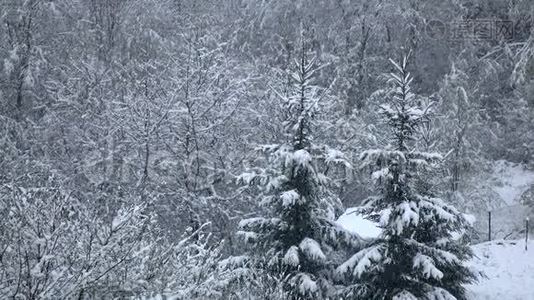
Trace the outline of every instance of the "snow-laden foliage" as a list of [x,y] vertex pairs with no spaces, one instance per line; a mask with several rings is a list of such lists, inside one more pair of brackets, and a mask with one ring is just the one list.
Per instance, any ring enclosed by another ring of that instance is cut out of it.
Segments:
[[[69,188],[65,181],[53,170],[32,161],[18,159],[26,146],[16,141],[25,135],[27,146],[35,136],[34,130],[26,129],[23,136],[21,128],[6,118],[0,128],[5,132],[12,132],[0,141],[3,160],[0,178],[0,212],[4,217],[0,225],[0,298],[29,299],[75,299],[145,296],[161,293],[179,293],[188,299],[194,296],[211,294],[212,290],[203,286],[211,277],[220,253],[219,242],[213,242],[209,233],[211,225],[207,223],[196,228],[187,228],[175,242],[165,238],[163,227],[152,209],[157,196],[142,191],[114,193],[96,189],[91,193],[84,194]],[[91,195],[87,201],[86,195]]]
[[459,237],[457,233],[464,233],[469,224],[462,214],[453,207],[435,197],[431,189],[421,195],[416,187],[417,171],[430,167],[441,159],[440,154],[420,152],[414,147],[417,130],[424,122],[428,122],[428,107],[421,108],[418,99],[410,90],[411,77],[407,70],[407,57],[399,64],[393,63],[396,71],[392,76],[393,90],[387,104],[381,106],[385,121],[390,127],[391,144],[384,149],[366,151],[361,156],[364,166],[375,170],[372,174],[379,188],[379,195],[369,198],[361,210],[378,222],[383,230],[379,238],[370,245],[356,253],[336,270],[337,275],[349,284],[346,294],[361,299],[465,299],[465,293],[462,284],[471,282],[474,278],[473,273],[462,264],[472,253]]
[[254,184],[260,191],[259,201],[267,208],[268,217],[258,217],[242,220],[239,224],[240,229],[239,233],[248,242],[252,243],[251,256],[258,261],[264,261],[266,269],[273,274],[280,274],[283,278],[284,289],[295,299],[311,299],[327,297],[332,289],[331,271],[334,266],[330,254],[335,248],[344,245],[359,246],[359,238],[346,232],[334,223],[334,213],[339,203],[332,193],[328,192],[329,178],[318,170],[318,162],[322,160],[328,165],[344,162],[342,153],[329,149],[326,154],[322,154],[314,143],[312,134],[317,125],[316,116],[319,106],[318,102],[327,100],[325,91],[318,95],[320,89],[312,84],[313,76],[316,69],[315,59],[308,60],[307,46],[303,41],[300,56],[295,62],[295,71],[292,76],[294,82],[292,90],[287,97],[282,96],[283,104],[287,111],[287,118],[284,124],[287,135],[287,142],[280,144],[261,147],[267,156],[267,164],[257,169],[255,173],[248,172],[241,176],[240,180],[247,184]]
[[92,208],[61,188],[56,179],[51,176],[50,180],[36,186],[24,186],[18,183],[1,185],[0,209],[6,217],[1,226],[2,237],[0,244],[2,251],[0,263],[0,294],[2,298],[41,299],[96,298],[149,295],[155,292],[181,294],[186,296],[212,294],[211,289],[204,285],[212,272],[210,269],[218,255],[217,249],[208,244],[209,236],[204,233],[209,223],[194,231],[189,229],[177,243],[169,243],[156,235],[159,230],[154,217],[146,214],[149,203],[132,199],[132,203],[122,205],[109,219],[96,215]]
[[[533,1],[349,0],[322,1],[208,0],[0,0],[0,190],[2,217],[0,224],[0,286],[0,298],[61,298],[65,295],[38,292],[49,287],[51,277],[27,267],[38,264],[39,250],[44,256],[41,265],[76,273],[84,261],[90,261],[86,277],[78,276],[83,298],[127,298],[132,295],[164,295],[168,298],[288,299],[287,274],[265,271],[268,266],[251,258],[245,261],[230,258],[243,253],[241,238],[235,234],[241,218],[263,217],[248,225],[272,228],[285,223],[281,214],[272,214],[272,210],[305,205],[311,199],[296,187],[287,187],[294,174],[311,173],[321,192],[319,210],[325,224],[339,214],[338,203],[354,208],[374,192],[372,182],[390,181],[396,168],[388,164],[389,157],[420,166],[414,174],[403,178],[422,199],[411,197],[397,207],[409,223],[394,228],[403,234],[424,223],[418,214],[429,209],[418,204],[425,201],[441,206],[437,198],[476,215],[478,239],[486,239],[486,209],[512,203],[500,201],[500,190],[506,189],[506,175],[492,173],[497,161],[524,166],[530,172],[534,164],[534,41],[530,23]],[[383,100],[402,91],[384,87],[385,78],[394,84],[403,78],[381,75],[390,65],[387,59],[408,48],[413,50],[411,93],[430,96],[411,110],[405,128],[416,127],[417,134],[405,140],[409,153],[397,153],[387,124],[379,120],[380,113],[389,114],[398,126],[397,104]],[[322,262],[322,252],[329,267],[349,258],[342,252],[333,254],[316,231],[288,245],[279,255],[297,268],[304,261]],[[524,207],[518,205],[492,214],[495,236],[518,236],[523,224]],[[440,24],[480,25],[494,19],[492,35],[479,39],[449,35],[468,31],[441,30]],[[299,39],[303,30],[318,67],[292,64],[302,60]],[[309,294],[313,275],[295,277],[293,290]],[[50,240],[22,234],[30,229],[53,233],[59,244],[49,248]],[[250,242],[266,240],[262,232],[242,230],[243,237]],[[374,216],[385,225],[397,213],[385,209]],[[129,257],[93,283],[100,272],[123,256]],[[346,243],[345,233],[324,233],[337,243]],[[420,156],[422,152],[442,152],[443,159]],[[520,225],[509,230],[501,226],[503,218]],[[242,181],[251,185],[241,188],[233,178],[243,171]],[[365,149],[382,149],[374,154],[369,151],[363,162],[357,158]],[[432,166],[440,160],[440,168],[422,170],[423,165]],[[450,243],[448,236],[435,241],[440,245]],[[427,122],[428,108],[433,108],[432,122]],[[455,238],[467,230],[458,229],[451,236]],[[111,239],[106,246],[100,245],[109,234]],[[525,204],[532,202],[529,194],[524,194]],[[292,164],[299,164],[299,170],[291,173]],[[312,84],[296,87],[303,80]],[[435,218],[447,215],[436,211]]]

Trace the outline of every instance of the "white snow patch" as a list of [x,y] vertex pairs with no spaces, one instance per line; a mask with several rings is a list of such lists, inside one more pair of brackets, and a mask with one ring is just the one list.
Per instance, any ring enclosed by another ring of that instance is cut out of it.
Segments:
[[355,233],[365,238],[378,238],[382,231],[375,222],[365,219],[365,216],[360,214],[356,211],[359,207],[354,207],[346,210],[344,214],[339,217],[336,223],[346,230],[350,232]]
[[325,161],[327,163],[335,163],[335,164],[339,163],[344,164],[347,168],[351,168],[351,166],[348,162],[346,158],[344,153],[338,150],[337,150],[329,148],[326,150]]
[[218,263],[218,267],[222,269],[227,269],[231,267],[235,268],[244,266],[248,261],[249,259],[248,257],[243,255],[244,256],[231,256],[227,258],[222,260]]
[[468,214],[464,213],[462,214],[464,218],[469,224],[469,225],[473,226],[475,224],[476,220],[476,216],[472,215],[474,214]]
[[289,191],[282,192],[280,197],[282,201],[282,205],[285,207],[291,206],[295,204],[298,200],[300,198],[298,192],[295,190],[289,190]]
[[243,173],[237,177],[237,180],[244,183],[244,184],[249,185],[250,185],[252,181],[253,181],[256,176],[256,173],[250,172],[245,172]]
[[521,196],[530,186],[534,185],[534,171],[526,169],[525,165],[512,163],[504,160],[497,160],[493,169],[492,181],[496,183],[493,188],[493,189],[500,197],[506,205],[510,205],[517,204]]
[[241,220],[238,224],[238,225],[240,228],[244,228],[252,225],[260,223],[264,223],[266,221],[265,218],[259,217],[253,217],[255,218],[250,218]]
[[352,275],[358,278],[378,261],[382,259],[382,253],[381,253],[384,249],[384,245],[377,245],[369,248],[366,248],[360,251],[355,254],[348,260],[338,267],[335,272],[336,276],[341,277],[345,274],[351,271]]
[[397,208],[401,213],[402,211],[402,218],[401,220],[397,220],[397,228],[399,232],[402,232],[402,230],[405,225],[409,225],[412,224],[416,226],[419,224],[419,216],[417,212],[415,210],[418,206],[413,202],[404,201],[397,206]]
[[528,250],[525,251],[525,240],[503,241],[502,240],[483,243],[473,246],[476,257],[472,259],[469,263],[476,270],[481,271],[489,278],[481,278],[478,283],[466,286],[468,290],[470,300],[519,300],[534,299],[534,242],[529,241]]
[[243,237],[243,238],[246,243],[251,242],[257,240],[258,236],[258,234],[254,232],[248,231],[238,231],[235,233],[239,236]]
[[298,150],[293,153],[293,161],[299,166],[305,166],[311,163],[312,159],[310,153],[309,155],[308,151],[301,149],[302,150]]
[[6,75],[7,76],[8,76],[13,72],[14,68],[13,62],[12,64],[11,61],[7,59],[5,59],[4,62],[4,71]]
[[441,280],[443,277],[443,273],[435,266],[434,261],[431,257],[419,253],[414,257],[413,262],[413,266],[416,270],[420,268],[423,274],[426,278],[432,278],[437,280]]
[[315,293],[316,292],[318,288],[316,282],[311,279],[308,275],[304,274],[301,277],[301,282],[299,288],[301,294]]
[[283,258],[283,262],[288,265],[295,266],[295,267],[299,265],[300,263],[298,251],[298,248],[295,246],[291,246],[286,253]]
[[416,297],[411,293],[405,290],[402,291],[394,296],[392,299],[393,300],[417,300],[418,298]]
[[318,242],[310,238],[304,238],[300,244],[299,246],[302,251],[306,256],[315,261],[321,262],[326,260],[326,257],[321,248]]

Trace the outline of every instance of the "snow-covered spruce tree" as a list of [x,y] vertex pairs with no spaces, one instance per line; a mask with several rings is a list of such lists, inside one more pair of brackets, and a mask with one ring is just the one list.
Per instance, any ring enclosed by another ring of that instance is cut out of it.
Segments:
[[333,157],[332,153],[340,153],[314,143],[312,132],[318,125],[317,115],[321,100],[325,100],[327,91],[314,85],[315,58],[310,59],[303,41],[300,56],[295,62],[295,70],[292,75],[293,85],[285,97],[279,94],[282,101],[282,110],[286,112],[284,125],[286,135],[282,143],[260,147],[260,151],[267,155],[265,165],[240,176],[241,180],[248,185],[255,185],[260,192],[259,197],[269,216],[245,219],[240,222],[240,233],[252,246],[251,256],[265,273],[282,279],[282,285],[286,294],[293,299],[325,299],[333,291],[331,276],[335,263],[328,253],[341,244],[359,245],[359,238],[348,233],[333,223],[334,208],[339,205],[339,200],[328,191],[328,177],[319,171],[318,165],[343,162],[340,155]]
[[399,64],[392,62],[397,72],[391,74],[392,91],[388,94],[387,102],[379,107],[391,134],[390,144],[383,149],[364,151],[361,156],[364,166],[374,169],[373,176],[380,191],[378,195],[367,199],[362,210],[378,221],[383,229],[381,236],[367,247],[357,253],[336,269],[336,274],[347,282],[347,296],[358,299],[465,299],[465,291],[462,285],[476,279],[474,273],[464,266],[463,262],[472,256],[470,248],[459,238],[468,226],[468,222],[460,212],[440,199],[430,190],[421,193],[414,187],[419,170],[430,167],[439,159],[441,155],[416,151],[414,146],[416,129],[429,119],[429,107],[421,107],[421,103],[411,91],[410,86],[412,79],[407,71],[407,57]]

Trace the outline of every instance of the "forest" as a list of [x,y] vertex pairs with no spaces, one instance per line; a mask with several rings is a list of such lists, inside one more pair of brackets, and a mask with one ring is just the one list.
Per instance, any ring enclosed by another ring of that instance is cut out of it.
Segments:
[[[511,299],[534,299],[534,288],[494,298],[481,297],[488,275],[473,266],[479,247],[490,247],[489,241],[497,239],[507,248],[521,239],[521,253],[534,263],[534,243],[528,253],[529,217],[534,215],[534,2],[526,0],[0,0],[0,299],[300,299],[440,300]],[[380,231],[375,237],[365,236],[365,230],[341,225],[339,216],[360,217]],[[515,283],[534,287],[533,272]]]

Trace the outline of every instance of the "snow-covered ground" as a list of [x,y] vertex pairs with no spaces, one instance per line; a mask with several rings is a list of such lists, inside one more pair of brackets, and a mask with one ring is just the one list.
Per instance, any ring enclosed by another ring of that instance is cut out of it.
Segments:
[[[528,250],[525,252],[525,240],[501,241],[503,240],[482,243],[472,246],[475,256],[469,263],[474,269],[485,274],[486,278],[482,278],[475,284],[467,286],[470,300],[534,300],[534,242],[529,241]],[[351,232],[357,233],[363,237],[370,238],[376,238],[380,234],[380,230],[374,222],[368,220],[354,211],[358,208],[349,208],[347,212],[340,217],[337,222],[340,226]]]
[[485,274],[487,278],[483,278],[476,284],[467,286],[471,300],[527,300],[534,299],[534,242],[529,242],[527,251],[525,251],[525,240],[515,240],[513,241],[493,241],[472,246],[476,256],[469,264]]
[[364,217],[356,212],[357,208],[348,208],[345,213],[339,217],[336,223],[349,232],[356,233],[365,238],[376,238],[380,235],[381,231],[377,224],[364,218]]

